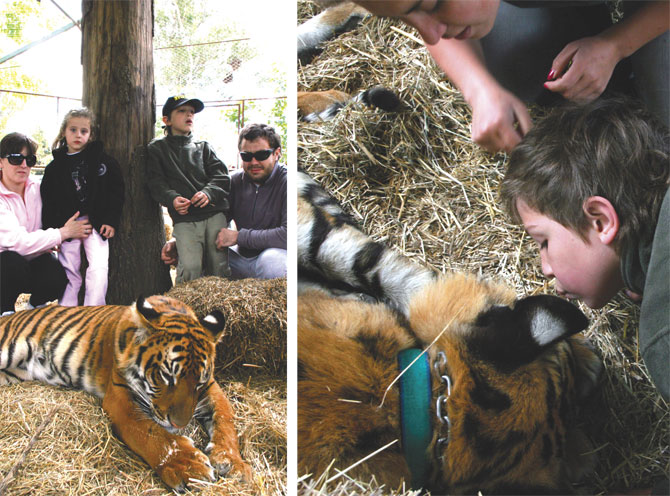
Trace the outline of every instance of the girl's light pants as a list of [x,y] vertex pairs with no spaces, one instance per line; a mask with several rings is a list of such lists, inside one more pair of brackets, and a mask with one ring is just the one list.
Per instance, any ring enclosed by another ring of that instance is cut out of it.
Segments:
[[88,265],[85,278],[85,293],[83,305],[88,306],[105,305],[105,300],[108,283],[108,272],[109,242],[94,229],[89,237],[83,240],[75,239],[61,243],[59,259],[67,275],[68,283],[60,302],[63,306],[78,306],[78,296],[82,283],[82,277],[80,271],[81,261],[80,248],[83,243]]

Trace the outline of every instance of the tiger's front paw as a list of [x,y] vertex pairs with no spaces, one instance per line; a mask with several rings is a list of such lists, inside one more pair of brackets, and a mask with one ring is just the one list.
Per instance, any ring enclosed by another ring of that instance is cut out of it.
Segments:
[[195,447],[190,439],[184,436],[178,437],[169,444],[162,455],[158,464],[155,468],[162,481],[176,492],[181,493],[185,492],[188,483],[192,480],[215,481],[215,471],[206,455]]
[[252,471],[250,466],[242,460],[240,454],[231,450],[210,444],[207,448],[210,462],[216,471],[217,476],[221,477],[231,475],[235,475],[240,476],[246,482],[252,481]]

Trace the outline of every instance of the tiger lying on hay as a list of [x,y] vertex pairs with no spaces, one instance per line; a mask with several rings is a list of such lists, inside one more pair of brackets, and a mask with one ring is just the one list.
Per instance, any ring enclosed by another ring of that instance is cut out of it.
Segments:
[[[213,481],[216,476],[231,473],[250,479],[252,469],[241,459],[230,403],[213,377],[216,343],[224,328],[224,317],[218,310],[200,320],[189,307],[177,300],[163,296],[152,296],[146,299],[140,298],[131,306],[65,307],[52,305],[0,318],[0,386],[24,380],[37,380],[50,384],[82,389],[102,399],[104,409],[111,421],[114,432],[126,445],[145,460],[169,487],[178,492],[184,492],[190,479]],[[185,427],[195,416],[209,437],[208,456],[196,448],[190,438],[175,433],[178,428]]]
[[589,443],[569,424],[579,401],[591,393],[603,368],[600,360],[578,333],[588,325],[587,319],[575,306],[555,296],[542,295],[516,300],[512,289],[465,274],[438,275],[416,265],[363,234],[337,204],[304,173],[299,173],[298,234],[299,294],[298,323],[298,453],[300,474],[310,473],[318,478],[334,459],[336,470],[344,470],[373,452],[398,440],[348,473],[361,481],[374,475],[379,482],[395,488],[403,482],[442,494],[528,494],[572,492],[570,484],[582,477],[587,461],[582,455]]

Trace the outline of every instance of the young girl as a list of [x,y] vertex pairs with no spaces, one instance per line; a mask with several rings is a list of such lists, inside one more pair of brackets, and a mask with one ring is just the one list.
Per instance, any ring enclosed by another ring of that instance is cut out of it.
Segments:
[[113,237],[118,228],[124,197],[124,186],[119,166],[116,160],[103,152],[103,143],[94,140],[94,114],[87,108],[73,109],[66,114],[57,137],[53,144],[53,161],[46,167],[41,186],[41,194],[43,203],[42,222],[44,228],[60,226],[77,212],[91,223],[94,231],[85,239],[73,239],[62,243],[58,257],[67,274],[68,284],[59,304],[69,306],[78,306],[78,295],[82,283],[80,249],[82,243],[88,263],[86,274],[84,305],[104,305],[108,281],[108,262],[109,250],[108,239]]

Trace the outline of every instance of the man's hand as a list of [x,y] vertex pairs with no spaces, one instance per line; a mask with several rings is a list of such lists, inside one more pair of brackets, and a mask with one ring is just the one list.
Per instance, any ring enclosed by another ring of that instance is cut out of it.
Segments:
[[177,196],[173,201],[173,206],[175,210],[176,210],[178,214],[183,215],[187,214],[189,208],[191,204],[191,201],[181,196]]
[[161,259],[165,264],[170,265],[176,265],[178,261],[178,256],[176,244],[176,240],[167,241],[161,250]]
[[232,230],[223,227],[217,236],[216,243],[217,248],[220,249],[236,245],[238,237],[238,231]]
[[199,192],[195,193],[191,200],[190,200],[192,205],[196,207],[202,208],[209,204],[210,202],[209,198],[205,192],[199,191]]

